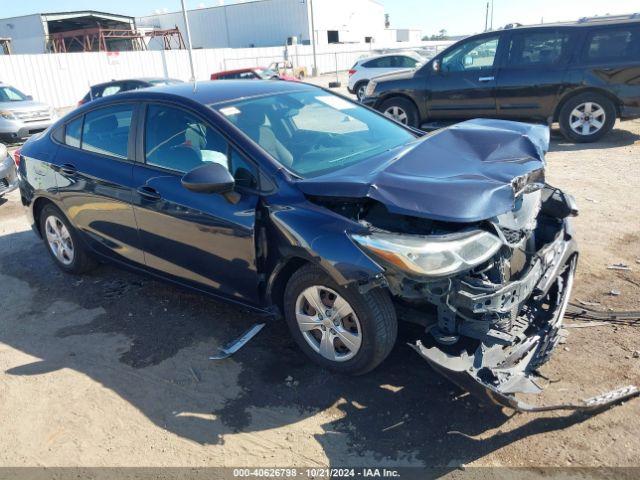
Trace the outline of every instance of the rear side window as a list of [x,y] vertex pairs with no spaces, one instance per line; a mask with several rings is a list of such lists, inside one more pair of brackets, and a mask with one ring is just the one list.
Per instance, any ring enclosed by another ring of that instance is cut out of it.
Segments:
[[122,85],[112,85],[105,87],[104,90],[103,89],[101,96],[104,97],[115,94],[121,91],[122,89]]
[[632,60],[633,59],[639,60],[640,50],[640,29],[629,27],[619,27],[603,30],[597,30],[590,32],[587,36],[583,58],[583,60],[589,63],[595,62],[618,61]]
[[82,133],[81,148],[88,151],[113,156],[119,158],[126,159],[127,157],[129,135],[133,110],[133,105],[117,105],[109,107],[102,108],[86,113]]
[[68,123],[65,128],[65,144],[74,147],[80,148],[81,144],[81,136],[83,117],[80,117]]
[[392,56],[387,56],[389,57],[385,57],[374,59],[363,64],[365,68],[392,68]]
[[508,60],[509,66],[527,66],[550,65],[560,62],[566,53],[569,40],[569,34],[565,32],[538,32],[514,34],[510,42]]

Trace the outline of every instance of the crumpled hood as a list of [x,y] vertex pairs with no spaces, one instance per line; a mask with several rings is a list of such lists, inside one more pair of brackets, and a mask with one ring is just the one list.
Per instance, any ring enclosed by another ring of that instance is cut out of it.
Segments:
[[513,210],[515,197],[512,181],[544,167],[544,156],[549,146],[549,131],[546,126],[499,120],[476,119],[460,123],[425,137],[402,149],[369,159],[328,174],[298,181],[298,186],[305,194],[326,197],[371,198],[384,204],[390,212],[450,222],[473,222],[488,219]]

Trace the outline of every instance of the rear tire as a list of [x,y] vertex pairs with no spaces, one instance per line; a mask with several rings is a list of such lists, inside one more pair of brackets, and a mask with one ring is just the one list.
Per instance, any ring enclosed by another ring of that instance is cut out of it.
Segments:
[[385,115],[405,125],[417,128],[419,127],[419,116],[418,111],[414,104],[408,99],[400,97],[394,97],[383,102],[379,109]]
[[90,255],[88,251],[80,239],[77,232],[70,223],[62,212],[52,204],[47,204],[39,214],[40,230],[48,252],[58,267],[66,273],[77,274],[84,273],[94,268],[97,263]]
[[561,131],[564,137],[568,140],[579,143],[586,143],[598,141],[605,135],[611,131],[615,123],[616,117],[616,110],[613,102],[603,95],[593,92],[586,92],[569,99],[562,107],[559,114],[559,122]]
[[[395,309],[386,290],[377,288],[363,294],[352,288],[343,288],[321,269],[314,265],[306,265],[295,272],[287,283],[284,295],[284,315],[294,339],[303,352],[315,362],[321,366],[343,374],[359,375],[369,372],[379,365],[390,353],[395,343],[397,335],[397,321]],[[313,308],[313,295],[317,291],[321,304],[318,309]]]

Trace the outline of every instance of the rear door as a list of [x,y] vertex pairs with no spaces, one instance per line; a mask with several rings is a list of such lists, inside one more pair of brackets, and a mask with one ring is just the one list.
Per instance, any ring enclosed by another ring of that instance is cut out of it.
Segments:
[[473,38],[462,42],[440,57],[440,68],[438,72],[431,71],[426,78],[427,99],[428,119],[460,119],[480,117],[492,117],[496,115],[496,102],[495,95],[498,60],[503,43],[500,34],[496,33],[491,35]]
[[117,103],[92,110],[68,122],[65,127],[64,143],[57,152],[56,163],[58,186],[68,218],[92,248],[102,254],[125,262],[145,263],[139,246],[136,224],[131,203],[132,195],[134,139],[134,119],[138,106],[133,103]]
[[599,87],[608,90],[628,106],[640,107],[640,26],[637,22],[621,25],[596,27],[588,29],[584,43],[580,53],[579,65],[583,83],[590,86]]
[[576,30],[562,29],[545,28],[536,30],[512,31],[508,37],[504,63],[497,75],[497,88],[496,92],[497,114],[500,118],[516,118],[527,119],[534,118],[544,120],[553,115],[554,110],[560,96],[565,88],[565,79],[571,54],[574,50],[578,39]]
[[[144,123],[140,123],[137,156],[139,161],[134,168],[135,187],[134,208],[147,267],[176,281],[251,303],[258,304],[258,278],[256,270],[254,232],[256,206],[259,198],[257,191],[257,169],[254,164],[232,147],[217,130],[195,113],[173,105],[152,103],[147,105]],[[183,174],[207,162],[216,162],[228,168],[236,179],[236,190],[228,194],[195,193],[184,188],[181,184]]]

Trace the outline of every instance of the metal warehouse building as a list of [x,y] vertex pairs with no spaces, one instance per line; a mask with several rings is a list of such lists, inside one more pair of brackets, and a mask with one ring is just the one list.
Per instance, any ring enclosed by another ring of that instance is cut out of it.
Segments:
[[75,12],[43,13],[0,19],[0,36],[10,39],[12,54],[39,54],[53,51],[58,52],[89,51],[133,50],[141,47],[140,40],[135,33],[135,21],[133,17],[94,11],[73,11]]
[[[385,30],[384,7],[374,0],[259,0],[192,10],[188,12],[193,48],[237,48],[279,46],[296,39],[298,43],[309,44],[314,31],[317,44],[395,41],[395,31]],[[185,31],[182,12],[174,12],[143,17],[137,19],[138,26],[144,28],[167,29],[177,27],[183,32]]]

